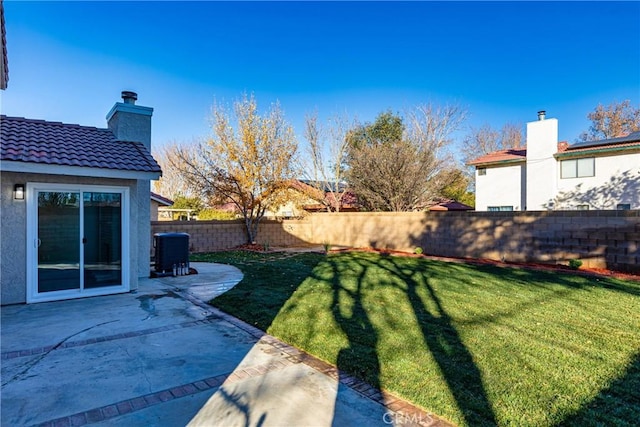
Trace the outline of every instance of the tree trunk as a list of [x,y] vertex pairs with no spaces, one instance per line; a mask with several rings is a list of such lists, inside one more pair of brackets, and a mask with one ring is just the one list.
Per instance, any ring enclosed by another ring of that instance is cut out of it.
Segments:
[[245,230],[247,238],[247,244],[253,244],[257,241],[255,239],[257,234],[258,233],[254,232],[254,228],[252,218],[246,216],[245,221]]

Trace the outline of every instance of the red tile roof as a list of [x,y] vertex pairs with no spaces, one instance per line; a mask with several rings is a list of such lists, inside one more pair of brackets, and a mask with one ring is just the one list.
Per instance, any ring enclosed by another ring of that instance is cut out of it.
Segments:
[[516,148],[514,149],[510,149],[502,150],[486,154],[475,159],[469,162],[468,165],[477,165],[493,163],[498,163],[520,161],[526,161],[526,148]]
[[473,210],[474,208],[468,205],[452,200],[450,201],[444,201],[429,207],[428,210],[433,211],[462,211]]
[[63,123],[4,116],[0,115],[0,160],[55,165],[60,165],[144,172],[161,173],[160,167],[143,144],[139,142],[118,141],[110,130]]
[[[584,142],[570,145],[565,141],[558,142],[557,147],[556,157],[569,157],[574,154],[578,155],[583,154],[631,149],[635,150],[640,148],[640,132],[636,132],[623,137],[610,139],[608,140]],[[497,151],[481,156],[468,163],[468,165],[479,166],[493,164],[508,163],[526,160],[526,148],[519,148]]]

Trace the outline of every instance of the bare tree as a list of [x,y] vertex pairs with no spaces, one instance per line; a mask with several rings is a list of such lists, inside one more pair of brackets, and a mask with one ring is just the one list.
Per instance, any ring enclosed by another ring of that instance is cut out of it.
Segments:
[[521,147],[524,141],[523,128],[521,124],[507,123],[500,129],[493,129],[490,125],[486,124],[478,128],[471,128],[470,132],[464,139],[462,143],[462,148],[463,160],[465,164],[480,156],[501,150]]
[[[185,175],[181,173],[181,168],[174,167],[174,163],[178,163],[176,158],[175,160],[173,147],[178,144],[174,143],[164,146],[154,150],[154,157],[162,168],[162,175],[160,179],[152,182],[152,190],[156,193],[174,199],[180,196],[189,197],[191,192],[189,183],[186,179]],[[173,157],[173,162],[168,160]]]
[[321,203],[328,212],[339,212],[344,198],[347,193],[347,187],[345,181],[345,165],[348,145],[346,137],[347,119],[343,117],[335,116],[329,120],[328,128],[322,127],[318,122],[317,112],[306,117],[305,130],[305,137],[309,143],[308,152],[311,163],[307,169],[308,180],[305,181],[313,190],[310,196]]
[[297,174],[295,158],[297,150],[297,144],[292,128],[285,120],[279,104],[275,103],[264,117],[258,114],[257,103],[253,95],[249,97],[245,94],[242,98],[234,103],[235,129],[228,111],[222,105],[214,104],[212,111],[212,136],[206,140],[189,145],[171,147],[173,155],[169,157],[170,163],[186,177],[192,190],[208,200],[220,203],[233,203],[243,217],[248,243],[255,243],[259,225],[267,209],[275,210],[286,202],[290,196],[291,181]]
[[613,102],[609,106],[605,107],[599,104],[587,117],[592,123],[588,131],[583,132],[578,139],[580,141],[590,141],[608,139],[622,136],[640,130],[640,108],[632,106],[630,100],[626,100],[620,103]]
[[428,202],[434,199],[447,184],[442,178],[448,175],[441,173],[453,164],[453,159],[446,149],[451,142],[451,134],[461,126],[467,112],[457,105],[449,105],[439,107],[429,104],[420,106],[409,112],[403,117],[388,112],[380,114],[373,124],[360,125],[349,132],[348,180],[360,202],[369,210],[400,211],[409,211],[424,208]]

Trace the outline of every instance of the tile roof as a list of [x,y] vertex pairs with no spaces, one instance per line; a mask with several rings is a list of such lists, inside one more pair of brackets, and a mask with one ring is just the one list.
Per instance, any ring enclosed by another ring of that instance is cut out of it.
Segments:
[[157,193],[151,192],[150,195],[152,200],[154,200],[161,204],[165,205],[166,206],[170,206],[174,204],[174,201],[161,195]]
[[[557,157],[569,157],[592,153],[623,150],[635,150],[640,149],[640,132],[634,132],[626,136],[597,141],[580,142],[570,145],[565,141],[558,142],[558,151],[553,155]],[[468,165],[475,166],[492,164],[509,163],[526,160],[526,148],[502,150],[486,154],[475,159],[469,162]]]
[[441,202],[429,207],[428,210],[433,211],[461,211],[474,210],[474,208],[468,205],[459,202],[454,200],[446,201]]
[[510,149],[502,150],[486,154],[475,159],[469,162],[468,165],[475,165],[491,163],[513,162],[516,161],[526,161],[526,148],[516,148],[514,149]]
[[0,115],[0,160],[43,164],[98,168],[143,172],[161,173],[160,167],[143,144],[139,142],[118,141],[110,130],[63,123],[4,116]]

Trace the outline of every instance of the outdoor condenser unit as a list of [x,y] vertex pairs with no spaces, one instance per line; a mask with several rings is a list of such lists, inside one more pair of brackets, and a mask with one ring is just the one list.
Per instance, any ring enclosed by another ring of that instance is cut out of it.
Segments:
[[155,271],[161,273],[186,274],[181,272],[189,270],[189,234],[185,233],[156,233],[154,236],[155,260]]

